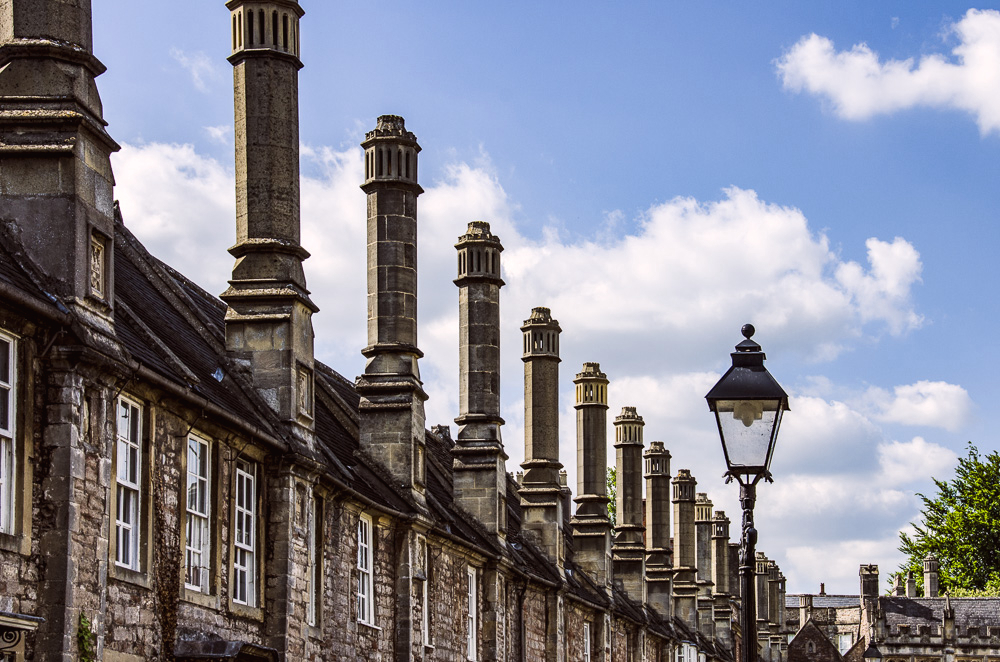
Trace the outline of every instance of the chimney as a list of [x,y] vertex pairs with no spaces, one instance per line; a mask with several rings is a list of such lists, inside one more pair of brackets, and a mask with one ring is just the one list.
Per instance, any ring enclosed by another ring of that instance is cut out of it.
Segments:
[[608,379],[598,363],[586,362],[575,378],[577,437],[577,485],[576,510],[571,522],[574,534],[574,557],[579,565],[586,570],[597,584],[610,594],[611,578],[610,557],[611,553],[610,524],[607,508],[607,396]]
[[404,118],[392,115],[378,117],[376,128],[368,132],[362,145],[365,152],[365,182],[361,189],[367,194],[368,345],[362,352],[367,360],[364,374],[356,379],[357,390],[360,395],[360,447],[383,467],[417,504],[425,505],[425,395],[417,362],[423,356],[417,345],[417,197],[423,192],[417,181],[417,156],[420,150],[415,135],[406,129]]
[[895,574],[894,578],[893,595],[899,597],[906,597],[906,588],[904,582],[903,574],[901,572]]
[[229,251],[236,259],[229,288],[220,296],[228,305],[225,318],[227,351],[249,368],[255,389],[296,436],[311,446],[314,428],[313,332],[311,318],[318,309],[310,299],[301,262],[310,255],[300,245],[298,129],[298,71],[302,65],[298,57],[298,24],[303,12],[295,0],[282,0],[273,11],[280,13],[286,35],[274,34],[272,21],[264,21],[271,31],[251,33],[252,16],[270,14],[275,4],[251,0],[229,0],[232,24],[245,27],[233,31],[230,60],[234,68],[237,241]]
[[729,585],[730,568],[729,563],[729,528],[730,522],[724,511],[716,511],[712,519],[711,564],[712,573],[711,578],[714,585],[713,595],[714,605],[713,610],[716,636],[728,646],[732,644],[731,624],[732,620],[732,611],[730,599],[731,589]]
[[696,482],[688,469],[680,469],[673,482],[674,526],[674,583],[673,588],[675,613],[690,629],[697,629],[698,625],[697,611],[696,556],[695,523],[695,490]]
[[612,549],[615,581],[619,582],[628,596],[638,602],[644,601],[644,573],[645,547],[643,541],[644,531],[641,506],[643,470],[642,466],[644,421],[637,413],[636,408],[626,406],[614,420],[615,432],[616,466],[617,486],[616,505],[617,521]]
[[915,577],[913,571],[908,571],[906,579],[906,597],[915,598],[917,597],[917,587]]
[[453,450],[454,501],[477,520],[486,530],[504,539],[506,532],[506,454],[502,445],[501,428],[504,422],[500,415],[500,349],[499,345],[501,272],[500,256],[503,248],[499,239],[491,233],[489,222],[473,221],[455,246],[458,252],[458,276],[455,282],[459,289],[459,416],[455,420],[459,427],[455,446]]
[[779,610],[780,612],[780,598],[782,578],[779,567],[774,560],[769,560],[768,567],[768,604],[767,621],[773,625],[781,625]]
[[937,597],[939,590],[939,574],[938,576],[939,563],[935,556],[930,554],[923,560],[924,572],[924,593],[925,597]]
[[713,504],[708,498],[707,493],[697,493],[695,505],[695,531],[696,581],[698,588],[698,601],[699,625],[702,633],[708,637],[714,637],[714,619],[713,612],[714,601],[712,597],[713,589],[711,560],[712,562],[712,526]]
[[558,395],[559,338],[561,329],[548,308],[535,307],[521,329],[523,336],[523,357],[525,376],[525,426],[524,435],[525,447],[524,474],[519,492],[522,510],[522,530],[538,545],[549,560],[562,568],[565,558],[560,526],[562,520],[559,473],[563,465],[559,462]]
[[33,262],[49,277],[56,294],[92,328],[111,336],[114,283],[114,224],[113,183],[110,154],[119,150],[119,145],[108,135],[95,80],[106,68],[92,53],[91,0],[3,0],[0,4],[0,143],[3,147],[0,181],[0,235],[11,233]]
[[813,601],[813,596],[809,595],[799,595],[799,628],[805,625],[811,617]]
[[820,585],[820,590],[819,595],[825,596],[826,594],[825,589],[825,585],[826,584],[822,583]]
[[645,563],[647,602],[665,618],[672,617],[672,562],[670,544],[671,524],[670,511],[670,452],[666,450],[662,441],[653,441],[644,454],[644,475],[646,486],[645,512],[646,530],[646,556]]
[[769,615],[769,567],[770,561],[763,552],[756,552],[755,557],[755,590],[757,603],[756,612],[758,627],[758,637],[765,637],[768,633],[768,629],[766,625]]

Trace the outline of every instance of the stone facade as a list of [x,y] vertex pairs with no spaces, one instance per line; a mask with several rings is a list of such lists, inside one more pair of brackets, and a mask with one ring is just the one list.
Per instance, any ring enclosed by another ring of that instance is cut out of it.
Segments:
[[[418,142],[401,117],[382,115],[363,141],[368,235],[368,337],[365,372],[353,383],[313,357],[313,314],[300,243],[297,96],[302,8],[296,0],[228,0],[231,54],[234,75],[237,206],[231,287],[218,298],[151,256],[130,231],[113,197],[109,154],[118,148],[105,129],[95,79],[104,69],[91,49],[90,0],[9,0],[0,4],[4,43],[0,44],[0,350],[11,387],[0,394],[14,416],[0,438],[10,455],[3,484],[14,487],[0,514],[0,659],[64,662],[86,658],[123,662],[146,660],[529,660],[627,662],[731,660],[738,637],[729,627],[740,602],[711,587],[733,568],[727,529],[696,537],[694,478],[681,469],[671,537],[669,452],[660,441],[644,447],[641,416],[629,406],[617,420],[619,521],[612,550],[605,487],[608,379],[594,362],[579,373],[580,465],[576,518],[558,452],[559,325],[547,307],[534,308],[524,325],[526,459],[520,481],[507,474],[499,413],[499,316],[502,244],[484,221],[473,221],[459,240],[460,386],[457,436],[445,425],[426,430],[417,338]],[[698,527],[713,517],[704,503]]]

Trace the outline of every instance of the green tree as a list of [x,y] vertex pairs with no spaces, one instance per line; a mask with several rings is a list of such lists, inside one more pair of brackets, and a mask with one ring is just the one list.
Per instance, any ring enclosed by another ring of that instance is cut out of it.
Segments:
[[607,495],[609,499],[608,508],[608,513],[612,528],[616,526],[616,498],[617,492],[616,471],[616,467],[607,467]]
[[970,442],[967,457],[960,457],[954,480],[948,481],[933,479],[938,493],[931,498],[918,493],[923,502],[922,522],[913,525],[915,532],[912,537],[901,531],[899,549],[908,557],[899,569],[904,573],[911,570],[922,585],[923,559],[930,553],[939,560],[939,590],[955,595],[1000,594],[1000,455],[995,451],[983,457]]

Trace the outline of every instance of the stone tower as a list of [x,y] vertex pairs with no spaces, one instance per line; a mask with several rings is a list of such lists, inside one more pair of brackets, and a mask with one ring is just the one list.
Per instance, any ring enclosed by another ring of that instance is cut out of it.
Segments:
[[571,522],[574,533],[575,559],[592,577],[596,583],[610,594],[611,572],[609,565],[611,546],[607,491],[607,389],[609,382],[598,363],[586,362],[574,379],[577,429],[577,483],[576,510]]
[[614,531],[614,541],[612,549],[615,581],[619,582],[630,598],[639,602],[644,602],[644,563],[645,559],[644,530],[642,519],[642,486],[643,474],[642,465],[644,420],[638,415],[635,407],[626,406],[614,421],[615,435],[617,487],[616,502],[617,522]]
[[523,359],[525,370],[525,431],[525,459],[521,466],[524,472],[519,492],[522,511],[522,528],[532,537],[549,559],[562,567],[564,563],[564,552],[560,529],[562,519],[559,475],[562,465],[559,461],[558,397],[559,338],[561,329],[548,308],[535,307],[521,329],[523,336]]
[[674,576],[673,591],[676,615],[690,628],[696,629],[698,625],[697,608],[695,513],[695,493],[696,481],[689,470],[681,469],[673,480],[674,527]]
[[313,332],[311,317],[318,309],[309,297],[302,264],[309,254],[300,244],[298,98],[298,72],[302,65],[298,56],[298,24],[303,12],[295,0],[230,0],[226,6],[230,9],[232,26],[230,63],[234,66],[237,241],[229,251],[236,259],[229,288],[220,296],[228,305],[225,319],[227,351],[249,366],[255,388],[295,435],[311,445],[314,427]]
[[673,614],[672,589],[673,570],[670,545],[671,527],[670,452],[666,450],[662,441],[653,441],[644,454],[644,476],[646,484],[645,514],[646,528],[646,554],[645,563],[647,602],[662,614],[669,616]]
[[713,503],[708,498],[707,493],[697,493],[695,503],[696,571],[696,581],[698,588],[698,600],[699,626],[702,633],[709,637],[713,636],[714,618],[712,613],[714,604],[712,596],[713,591],[712,576],[712,523]]
[[452,450],[454,475],[454,498],[456,503],[472,515],[489,531],[503,537],[506,531],[506,455],[502,444],[500,408],[500,309],[499,305],[500,289],[504,284],[501,278],[500,255],[503,249],[499,239],[491,233],[489,222],[473,221],[455,246],[458,252],[458,276],[454,283],[459,287],[459,416],[455,420],[459,427],[455,446]]
[[401,488],[408,491],[419,504],[425,503],[425,425],[424,402],[427,398],[422,386],[418,365],[422,353],[417,346],[417,197],[423,192],[417,181],[417,158],[420,148],[413,133],[406,130],[403,118],[391,115],[378,117],[376,129],[368,132],[362,146],[365,151],[365,182],[362,188],[367,195],[368,346],[362,351],[367,360],[364,374],[357,379],[357,389],[360,395],[360,444],[362,449],[388,470]]
[[0,4],[0,142],[3,146],[0,173],[0,234],[20,233],[20,243],[40,270],[50,276],[55,293],[83,319],[102,332],[110,333],[113,302],[114,244],[113,178],[109,155],[120,148],[108,133],[95,80],[106,68],[92,53],[91,0],[3,0]]

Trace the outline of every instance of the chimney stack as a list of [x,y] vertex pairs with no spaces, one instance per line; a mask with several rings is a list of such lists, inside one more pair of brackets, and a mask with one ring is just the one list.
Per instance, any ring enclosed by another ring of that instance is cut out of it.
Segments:
[[362,352],[367,359],[364,375],[357,378],[356,387],[360,397],[360,447],[392,475],[398,486],[407,491],[418,504],[425,505],[425,420],[424,403],[427,398],[420,377],[418,361],[423,355],[417,345],[417,197],[423,192],[417,181],[417,156],[420,151],[415,135],[406,129],[404,118],[392,115],[378,117],[376,128],[367,133],[362,146],[365,151],[365,182],[361,189],[367,194],[368,345]]
[[906,597],[915,598],[917,597],[917,587],[915,577],[913,571],[908,571],[906,579]]
[[714,606],[713,610],[716,636],[722,641],[731,646],[732,642],[731,623],[732,619],[731,590],[729,583],[730,570],[729,561],[729,531],[730,521],[726,516],[724,511],[716,511],[712,521],[712,550],[711,559]]
[[521,329],[523,336],[523,357],[525,376],[525,421],[524,425],[525,459],[521,466],[525,470],[519,492],[522,510],[522,528],[550,561],[562,569],[565,558],[560,526],[563,518],[559,475],[562,465],[559,461],[558,394],[559,340],[561,329],[548,308],[535,307]]
[[[314,429],[313,329],[310,317],[319,310],[310,299],[301,263],[310,255],[300,244],[299,183],[298,72],[302,65],[298,56],[298,24],[303,12],[295,0],[265,3],[257,0],[230,0],[227,4],[234,27],[229,60],[234,67],[237,241],[229,251],[236,259],[229,288],[220,297],[229,305],[225,317],[227,351],[249,367],[255,389],[296,436],[311,446]],[[281,17],[278,21],[260,20],[266,13]],[[264,32],[251,26],[262,22],[268,28]],[[273,29],[280,23],[284,31]]]
[[673,584],[674,604],[676,615],[691,629],[698,629],[697,598],[697,579],[695,517],[695,492],[696,482],[688,469],[681,469],[673,481],[674,525],[674,580]]
[[708,498],[707,493],[697,493],[695,504],[695,529],[696,579],[698,590],[698,600],[699,624],[701,632],[706,636],[710,637],[714,636],[714,618],[713,613],[714,601],[712,595],[713,591],[712,574],[712,525],[713,503]]
[[91,327],[112,336],[114,237],[113,176],[109,156],[120,148],[107,132],[95,79],[106,70],[92,52],[91,0],[3,0],[0,4],[0,144],[4,145],[0,173],[0,233],[13,233],[32,260],[51,278],[55,293]]
[[642,488],[643,420],[634,407],[625,406],[614,422],[615,436],[617,488],[616,503],[617,521],[612,549],[615,581],[620,583],[628,596],[639,603],[644,600],[644,575],[645,547],[643,542],[644,530],[642,522]]
[[662,441],[653,441],[644,454],[644,476],[646,484],[645,514],[646,528],[645,538],[646,548],[645,566],[647,602],[665,618],[672,617],[672,578],[673,574],[670,541],[671,531],[670,502],[670,452],[666,450]]
[[935,556],[929,554],[924,560],[923,564],[924,568],[924,593],[925,597],[938,597],[939,587],[939,563]]
[[503,538],[506,532],[506,454],[502,445],[501,428],[504,422],[500,415],[500,289],[503,285],[500,258],[503,247],[498,237],[491,233],[489,222],[473,221],[455,246],[458,252],[458,276],[455,282],[459,289],[459,416],[455,420],[459,427],[453,454],[454,502],[473,516],[486,530]]

